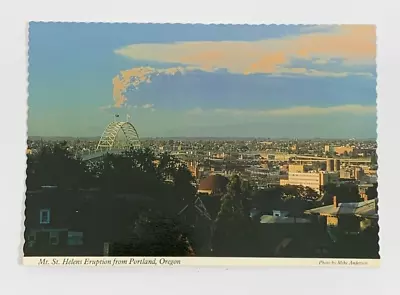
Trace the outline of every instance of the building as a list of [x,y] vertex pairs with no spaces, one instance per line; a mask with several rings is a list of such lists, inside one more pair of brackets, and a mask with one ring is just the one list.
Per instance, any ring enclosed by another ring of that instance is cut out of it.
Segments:
[[[296,156],[296,154],[279,153],[275,153],[271,159],[272,160],[281,161],[283,162],[288,161]],[[270,159],[270,155],[268,155],[268,159]]]
[[280,187],[281,186],[289,185],[289,180],[287,175],[282,175],[279,182],[280,183]]
[[194,178],[198,178],[199,176],[199,166],[197,162],[196,162],[191,161],[187,163],[188,170],[189,170]]
[[290,164],[289,167],[288,172],[291,173],[303,173],[305,172],[305,168],[304,165],[298,165]]
[[75,255],[83,252],[83,229],[84,225],[79,222],[82,220],[80,209],[81,203],[77,197],[63,198],[57,187],[45,187],[41,190],[35,191],[28,191],[26,195],[25,228],[25,239],[24,252],[25,256],[39,255]]
[[339,155],[342,155],[346,153],[348,154],[353,153],[354,149],[353,147],[347,146],[341,146],[339,147],[334,147],[334,152]]
[[326,163],[326,171],[331,172],[334,170],[334,160],[332,159],[328,159]]
[[377,201],[376,199],[353,203],[338,203],[336,197],[333,197],[333,204],[326,206],[316,208],[305,211],[305,214],[316,215],[326,218],[326,224],[328,228],[339,228],[345,231],[355,233],[378,221],[377,206]]
[[218,175],[211,175],[204,179],[200,181],[200,183],[198,189],[198,193],[211,195],[214,194],[218,194],[225,193],[229,182],[228,178],[225,177],[217,174]]
[[305,218],[299,218],[288,216],[265,215],[264,215],[262,217],[261,215],[260,222],[262,224],[294,224],[311,223],[311,221],[309,219]]
[[354,178],[357,180],[361,180],[363,177],[364,176],[363,169],[359,167],[355,167],[354,172]]
[[339,159],[335,159],[334,162],[334,171],[340,171],[340,168],[341,164]]
[[341,169],[340,170],[340,178],[343,179],[354,179],[354,170],[347,168],[343,168]]
[[[153,200],[149,197],[136,194],[108,194],[96,189],[80,190],[66,190],[51,186],[45,186],[38,190],[26,192],[25,226],[24,256],[102,256],[106,254],[109,245],[122,240],[131,233],[131,227],[120,226],[128,218],[132,218],[132,214],[139,216],[141,208],[149,206]],[[119,208],[118,214],[110,214],[113,210],[113,205]]]
[[325,145],[324,148],[324,152],[327,153],[334,153],[334,147],[331,145]]
[[339,173],[335,172],[331,172],[319,171],[320,172],[297,173],[288,173],[288,177],[287,181],[281,179],[281,185],[285,184],[309,187],[313,189],[319,193],[321,193],[321,188],[325,185],[329,183],[336,183],[339,179]]

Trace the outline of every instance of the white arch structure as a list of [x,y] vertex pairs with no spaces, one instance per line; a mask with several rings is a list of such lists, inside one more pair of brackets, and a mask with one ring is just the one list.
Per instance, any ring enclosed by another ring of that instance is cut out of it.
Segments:
[[[140,141],[139,136],[134,126],[129,122],[111,122],[106,128],[103,133],[97,145],[96,152],[109,150],[116,149],[123,149],[131,147],[135,147],[136,148],[140,147]],[[117,145],[117,136],[122,132],[125,137],[125,141],[121,145]]]

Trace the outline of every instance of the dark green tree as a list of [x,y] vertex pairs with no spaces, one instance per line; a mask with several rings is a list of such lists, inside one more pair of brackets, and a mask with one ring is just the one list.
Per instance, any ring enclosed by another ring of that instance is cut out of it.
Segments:
[[141,216],[135,223],[132,236],[129,242],[123,243],[117,243],[112,246],[111,255],[122,256],[191,256],[195,255],[194,251],[189,240],[189,235],[187,227],[175,219],[170,217],[156,216]]
[[214,256],[231,256],[235,257],[246,256],[250,256],[253,254],[254,240],[253,236],[255,232],[252,229],[253,224],[248,212],[244,209],[247,207],[247,199],[242,190],[242,183],[240,177],[236,175],[231,178],[227,191],[227,194],[223,197],[221,207],[214,224],[213,247]]
[[323,187],[323,191],[324,195],[322,201],[324,205],[329,205],[333,203],[333,196],[337,196],[337,202],[343,203],[358,202],[362,201],[362,199],[359,193],[357,185],[353,184],[342,184],[338,185],[331,183],[333,184],[328,184]]
[[376,153],[372,153],[371,158],[371,164],[373,165],[377,165],[378,163],[378,158]]
[[376,199],[378,197],[378,193],[377,188],[378,188],[378,184],[373,184],[373,186],[368,188],[366,192],[367,195],[369,200],[374,199]]
[[75,158],[73,154],[68,149],[66,142],[62,142],[51,145],[45,146],[35,155],[28,155],[27,162],[27,186],[28,190],[40,188],[42,186],[56,186],[63,189],[75,189],[87,186],[90,182],[90,176],[84,163],[79,158]]
[[263,214],[271,214],[273,210],[275,210],[282,209],[283,203],[282,196],[283,198],[283,188],[279,186],[280,187],[274,187],[261,190],[254,192],[254,194],[252,198],[252,203],[253,207],[259,210]]
[[357,234],[350,235],[342,232],[337,237],[337,241],[334,245],[332,253],[332,256],[338,258],[349,258],[372,259],[376,259],[380,258],[379,249],[379,226],[371,226],[361,232]]

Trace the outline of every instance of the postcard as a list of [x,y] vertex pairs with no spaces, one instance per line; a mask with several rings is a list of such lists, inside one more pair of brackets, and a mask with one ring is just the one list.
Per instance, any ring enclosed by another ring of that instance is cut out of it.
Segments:
[[379,247],[376,112],[376,30],[374,25],[238,25],[30,22],[29,27],[29,63],[27,168],[23,258],[24,265],[63,266],[115,266],[248,265],[379,266]]

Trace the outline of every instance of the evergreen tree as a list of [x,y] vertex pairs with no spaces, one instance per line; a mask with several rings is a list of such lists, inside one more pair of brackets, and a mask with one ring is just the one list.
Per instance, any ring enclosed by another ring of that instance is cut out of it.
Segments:
[[242,190],[242,183],[240,177],[235,174],[230,181],[226,194],[223,198],[220,210],[214,224],[213,247],[214,256],[231,256],[235,257],[242,256],[252,256],[252,249],[255,245],[252,239],[252,222],[248,213],[245,209],[246,205],[246,197]]

